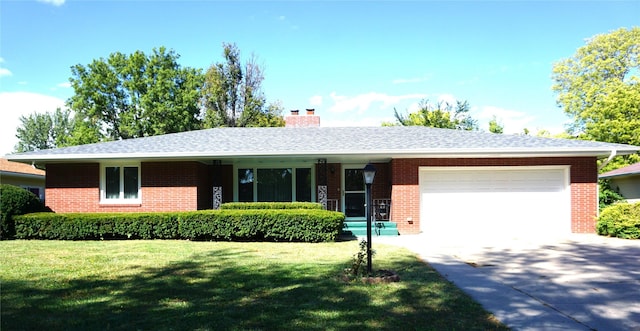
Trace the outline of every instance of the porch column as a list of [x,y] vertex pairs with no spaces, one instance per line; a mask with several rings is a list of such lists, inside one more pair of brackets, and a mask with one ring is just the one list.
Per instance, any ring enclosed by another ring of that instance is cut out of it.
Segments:
[[212,206],[213,209],[220,209],[222,202],[222,190],[223,190],[221,177],[222,167],[220,160],[213,160],[213,174],[212,179],[213,177],[212,185],[213,183],[212,199],[213,197]]
[[325,210],[327,209],[327,163],[326,159],[318,159],[316,168],[317,174],[317,201],[322,205]]

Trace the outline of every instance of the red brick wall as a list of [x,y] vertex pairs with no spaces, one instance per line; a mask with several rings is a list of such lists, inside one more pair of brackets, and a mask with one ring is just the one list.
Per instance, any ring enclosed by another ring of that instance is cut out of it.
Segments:
[[327,163],[327,199],[337,199],[340,207],[341,205],[341,200],[342,196],[341,191],[341,163]]
[[223,202],[233,202],[233,186],[234,185],[233,178],[233,165],[222,165],[221,168],[221,172],[222,180],[221,180],[223,188]]
[[372,199],[386,199],[391,198],[391,163],[376,163],[372,165],[376,168],[376,172],[373,184],[372,185]]
[[595,157],[577,157],[575,158],[515,158],[503,159],[497,158],[475,159],[469,158],[447,159],[398,159],[392,160],[391,180],[393,185],[392,192],[392,221],[396,221],[400,234],[416,233],[420,232],[420,212],[419,167],[424,166],[444,167],[449,166],[532,166],[555,165],[570,165],[571,225],[572,232],[581,233],[594,233],[598,206],[597,166]]
[[306,115],[291,115],[285,116],[285,127],[320,127],[320,116],[311,114]]
[[197,182],[197,209],[201,210],[204,209],[211,209],[213,206],[213,166],[200,163],[197,163],[197,169],[198,173]]
[[99,199],[99,164],[46,164],[46,172],[47,170],[45,194],[47,206],[57,212],[88,212],[95,211],[95,207]]
[[571,227],[571,231],[575,233],[595,233],[596,218],[598,214],[598,203],[597,164],[595,158],[581,158],[572,163],[570,180],[571,184],[571,212],[572,218]]
[[211,204],[211,175],[210,166],[195,162],[143,162],[141,166],[141,204],[100,204],[99,179],[100,165],[96,163],[92,164],[47,164],[47,205],[56,212],[127,212],[196,210],[200,207],[205,208]]

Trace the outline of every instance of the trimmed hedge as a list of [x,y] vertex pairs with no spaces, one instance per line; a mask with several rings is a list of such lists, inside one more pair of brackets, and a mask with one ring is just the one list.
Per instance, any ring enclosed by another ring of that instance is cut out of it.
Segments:
[[261,241],[295,241],[312,242],[335,241],[342,226],[345,216],[341,213],[322,210],[306,209],[293,209],[275,210],[260,209],[256,210],[215,210],[173,213],[123,213],[101,214],[71,214],[37,213],[15,217],[16,238],[25,239],[93,240],[98,239],[175,239],[208,240]]
[[16,233],[16,239],[49,239],[72,240],[119,239],[178,239],[178,220],[176,214],[164,213],[62,213],[34,213],[16,217],[15,221]]
[[254,209],[324,209],[320,203],[306,202],[231,202],[229,203],[225,203],[221,205],[220,209],[239,209],[243,210]]
[[598,218],[596,229],[598,234],[626,239],[640,239],[640,203],[631,204],[627,203],[616,203],[603,209]]
[[0,184],[0,239],[6,239],[15,235],[14,216],[19,215],[36,212],[41,212],[46,210],[46,208],[36,195],[29,191],[13,185],[5,184]]

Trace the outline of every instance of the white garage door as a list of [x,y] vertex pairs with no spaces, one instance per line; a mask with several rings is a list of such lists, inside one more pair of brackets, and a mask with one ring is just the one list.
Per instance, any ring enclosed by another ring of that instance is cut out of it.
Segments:
[[438,168],[424,167],[420,169],[421,215],[421,230],[428,234],[452,239],[473,240],[485,240],[545,237],[562,235],[570,232],[570,198],[568,186],[568,167],[482,167]]

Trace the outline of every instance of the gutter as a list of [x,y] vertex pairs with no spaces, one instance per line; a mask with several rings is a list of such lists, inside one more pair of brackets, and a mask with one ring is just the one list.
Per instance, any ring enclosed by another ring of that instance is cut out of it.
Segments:
[[617,154],[617,150],[613,149],[612,149],[609,156],[598,168],[598,172],[600,172]]

